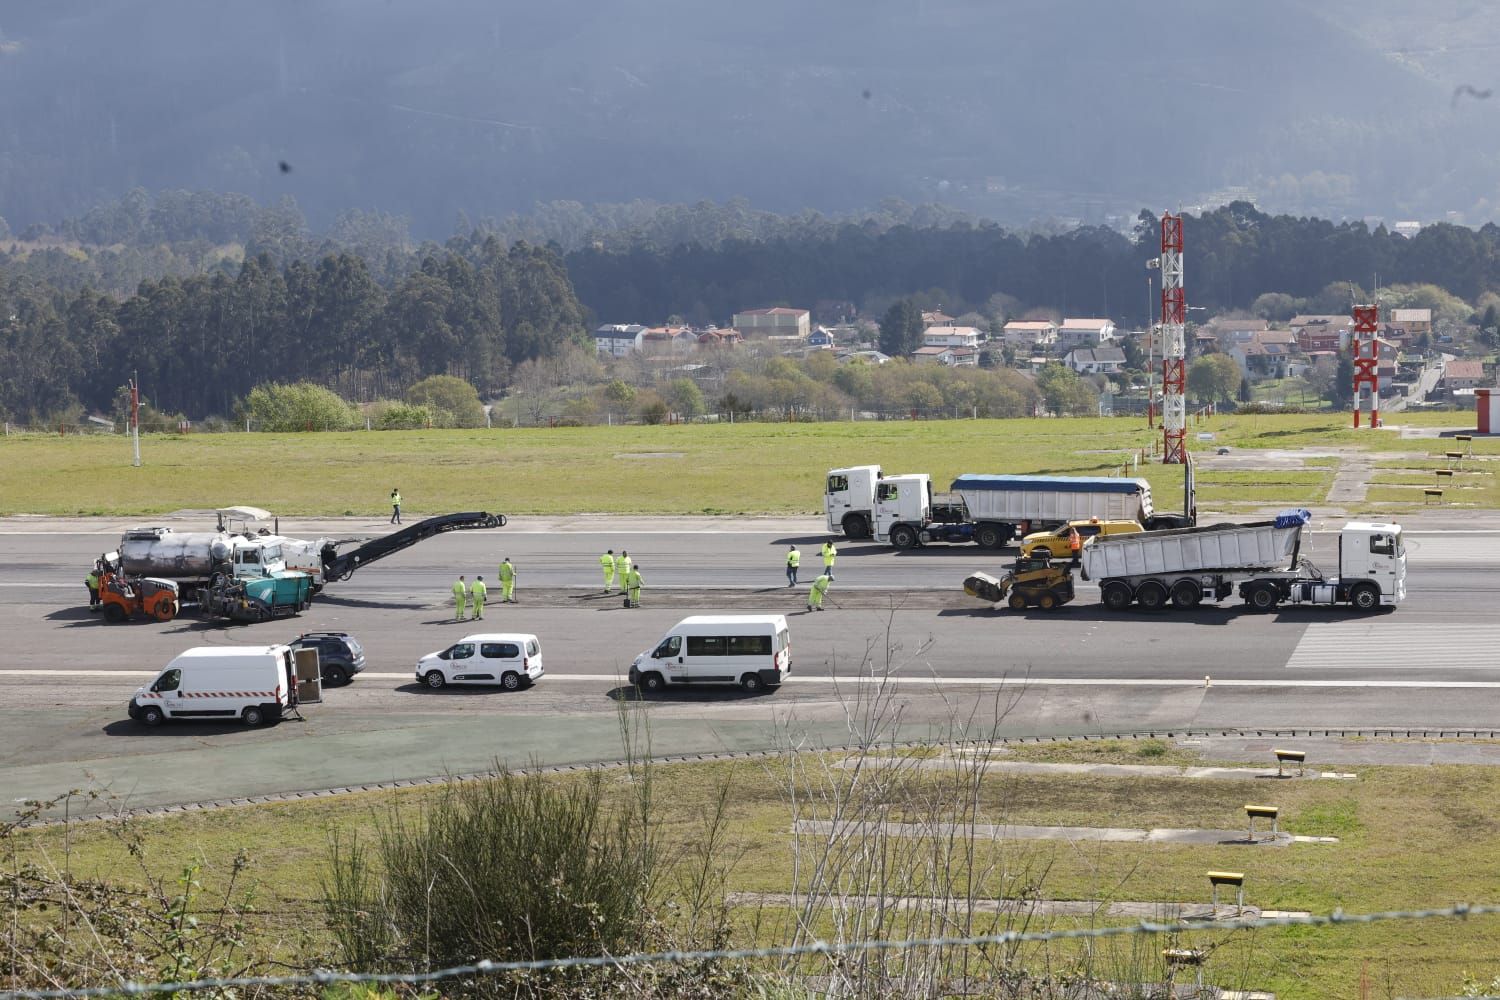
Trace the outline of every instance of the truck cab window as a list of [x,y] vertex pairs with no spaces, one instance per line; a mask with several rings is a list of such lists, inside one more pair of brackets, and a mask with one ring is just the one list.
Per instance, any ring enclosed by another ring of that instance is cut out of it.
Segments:
[[1372,535],[1370,541],[1370,553],[1380,555],[1395,555],[1395,546],[1392,537],[1388,535]]
[[848,490],[848,482],[847,477],[840,475],[828,476],[828,481],[827,492],[831,494]]
[[180,687],[181,675],[181,669],[174,668],[163,673],[151,687],[152,692],[161,692],[176,691]]
[[897,484],[888,484],[882,483],[877,486],[877,499],[881,501],[887,501],[896,499],[899,493]]
[[661,642],[653,654],[653,658],[665,658],[679,655],[681,648],[681,636],[671,636]]

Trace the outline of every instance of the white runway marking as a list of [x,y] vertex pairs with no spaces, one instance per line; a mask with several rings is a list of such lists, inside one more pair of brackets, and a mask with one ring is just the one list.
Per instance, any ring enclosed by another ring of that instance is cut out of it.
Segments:
[[1286,669],[1348,669],[1352,670],[1433,669],[1486,670],[1495,668],[1500,647],[1500,624],[1463,624],[1405,623],[1386,620],[1310,623],[1286,664]]

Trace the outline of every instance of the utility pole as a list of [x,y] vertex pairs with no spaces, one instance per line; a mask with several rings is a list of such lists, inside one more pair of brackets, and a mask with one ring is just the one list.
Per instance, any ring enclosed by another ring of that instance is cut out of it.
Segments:
[[1163,337],[1163,404],[1162,419],[1164,464],[1182,464],[1186,461],[1185,448],[1186,426],[1185,399],[1186,319],[1187,310],[1183,280],[1183,245],[1182,218],[1164,212],[1161,221],[1161,254],[1159,261],[1161,276],[1161,330]]
[[138,373],[133,371],[130,387],[131,400],[130,405],[130,422],[133,441],[133,467],[141,467],[139,434],[139,404]]

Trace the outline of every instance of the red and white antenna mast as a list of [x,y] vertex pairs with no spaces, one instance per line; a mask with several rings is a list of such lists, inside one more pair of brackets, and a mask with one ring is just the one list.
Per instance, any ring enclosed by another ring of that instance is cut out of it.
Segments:
[[1185,452],[1186,421],[1185,376],[1186,342],[1186,303],[1183,285],[1183,241],[1181,216],[1164,213],[1161,220],[1161,254],[1159,261],[1161,276],[1161,335],[1163,343],[1163,403],[1162,410],[1163,464],[1182,464],[1187,460]]
[[1361,427],[1361,410],[1369,409],[1369,428],[1379,427],[1379,388],[1378,365],[1379,352],[1378,329],[1378,305],[1354,305],[1352,311],[1354,322],[1351,350],[1354,369],[1352,383],[1354,409],[1353,414],[1353,428]]

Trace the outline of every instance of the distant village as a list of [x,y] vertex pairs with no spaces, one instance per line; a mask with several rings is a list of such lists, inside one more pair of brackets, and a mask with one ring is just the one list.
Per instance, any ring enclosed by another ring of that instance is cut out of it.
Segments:
[[[973,313],[961,320],[938,311],[922,312],[921,344],[904,357],[909,363],[958,367],[1007,368],[1036,374],[1049,364],[1061,364],[1082,376],[1104,376],[1120,392],[1146,388],[1151,373],[1159,370],[1161,347],[1154,330],[1121,330],[1108,318],[1020,319],[994,324]],[[886,364],[894,359],[879,349],[880,325],[869,319],[814,324],[811,309],[771,306],[735,313],[729,327],[676,325],[605,324],[594,330],[595,347],[602,358],[628,358],[671,368],[676,375],[692,375],[711,366],[691,363],[703,353],[751,347],[796,358],[829,351],[838,363]],[[1190,325],[1189,358],[1219,353],[1232,359],[1249,386],[1270,380],[1332,377],[1341,351],[1347,351],[1354,324],[1350,315],[1295,315],[1279,326],[1263,319],[1225,316]],[[1388,321],[1380,325],[1378,370],[1383,394],[1400,395],[1419,385],[1431,352],[1454,338],[1434,332],[1430,308],[1392,309]],[[1495,382],[1480,361],[1448,360],[1438,383],[1422,387],[1424,400],[1464,404],[1477,387]]]

